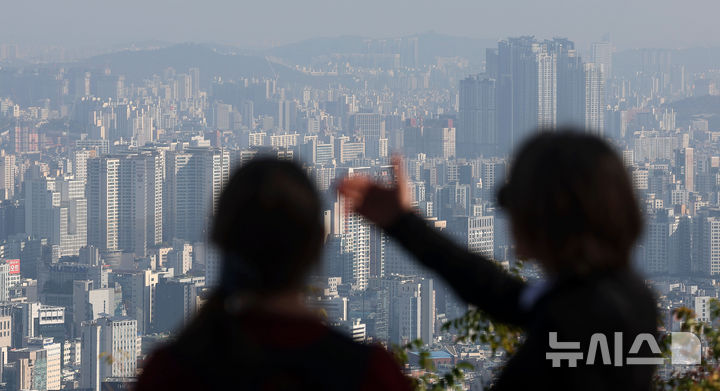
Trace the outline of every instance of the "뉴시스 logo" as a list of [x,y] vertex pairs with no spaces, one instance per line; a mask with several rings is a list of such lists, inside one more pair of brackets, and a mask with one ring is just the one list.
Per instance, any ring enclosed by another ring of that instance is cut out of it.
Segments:
[[[648,333],[641,333],[635,337],[626,357],[623,347],[623,332],[613,332],[613,352],[612,357],[607,335],[600,333],[592,334],[586,356],[581,348],[581,343],[576,341],[559,342],[557,332],[549,332],[549,348],[554,351],[546,352],[546,359],[552,360],[552,367],[562,367],[565,360],[568,367],[577,367],[579,361],[587,365],[612,365],[616,366],[633,365],[664,365],[666,358],[660,357],[661,350],[654,336]],[[697,365],[701,363],[701,342],[695,334],[686,332],[671,332],[670,354],[671,365]],[[647,357],[637,357],[644,343],[648,347],[653,356]]]

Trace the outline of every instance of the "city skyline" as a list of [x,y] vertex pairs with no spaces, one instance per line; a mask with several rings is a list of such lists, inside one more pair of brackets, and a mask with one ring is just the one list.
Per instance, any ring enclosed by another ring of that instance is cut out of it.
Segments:
[[[335,186],[341,179],[366,174],[387,185],[394,180],[391,154],[403,154],[411,206],[428,224],[474,255],[493,259],[508,270],[519,267],[510,219],[496,198],[513,164],[514,153],[527,138],[565,126],[603,138],[622,160],[644,215],[646,230],[634,248],[632,264],[655,291],[668,331],[682,326],[671,311],[684,306],[701,310],[709,298],[720,296],[720,63],[711,49],[692,52],[663,49],[618,51],[616,39],[603,40],[601,34],[581,46],[573,35],[560,39],[540,28],[526,35],[504,34],[494,41],[460,39],[436,34],[406,35],[388,30],[392,38],[315,40],[276,51],[243,51],[209,45],[185,44],[108,53],[82,60],[60,61],[58,52],[34,53],[22,44],[0,41],[0,250],[0,334],[0,354],[8,353],[0,387],[49,389],[59,385],[96,389],[110,383],[131,384],[156,345],[171,340],[228,278],[223,263],[237,256],[219,251],[209,238],[221,193],[234,172],[258,156],[294,161],[307,174],[318,191],[325,249],[308,279],[313,288],[306,298],[308,308],[325,309],[324,325],[356,341],[400,346],[421,337],[423,347],[442,359],[440,373],[463,359],[475,365],[464,381],[480,388],[492,382],[507,353],[497,354],[484,343],[455,344],[462,331],[442,327],[471,309],[439,276],[415,261],[392,236],[356,212]],[[544,278],[535,262],[518,271],[530,281]],[[272,244],[284,245],[286,238],[279,234]],[[103,10],[95,4],[81,12]],[[420,370],[414,361],[407,371]],[[262,221],[242,221],[252,227]]]

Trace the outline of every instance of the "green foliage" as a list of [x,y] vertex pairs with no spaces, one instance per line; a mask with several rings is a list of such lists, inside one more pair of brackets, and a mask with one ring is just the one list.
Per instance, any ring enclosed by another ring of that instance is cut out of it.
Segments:
[[[491,321],[483,312],[477,309],[471,309],[461,317],[445,323],[442,328],[445,331],[456,331],[456,342],[463,343],[488,344],[494,353],[501,349],[511,355],[516,351],[522,341],[523,334],[522,329],[504,324]],[[509,269],[509,273],[520,278],[524,266],[524,262],[518,261]]]
[[[491,322],[484,313],[476,309],[471,309],[463,316],[447,323],[442,326],[445,331],[453,330],[457,332],[456,342],[462,342],[480,344],[488,344],[494,353],[500,349],[504,350],[508,355],[512,355],[520,344],[522,340],[522,333],[520,329],[503,324]],[[419,391],[452,390],[461,390],[466,372],[475,369],[470,363],[464,362],[457,363],[444,374],[439,374],[433,362],[430,358],[430,353],[424,345],[422,341],[418,339],[404,346],[395,346],[392,350],[397,361],[402,365],[408,363],[408,351],[416,352],[419,358],[418,365],[423,372],[419,376],[410,378],[414,389]]]
[[514,353],[522,340],[523,331],[519,328],[500,323],[492,322],[482,311],[475,309],[471,309],[466,314],[461,317],[445,323],[442,327],[444,331],[448,331],[453,330],[457,332],[456,342],[465,343],[488,344],[494,354],[499,348],[505,351],[510,355]]
[[[701,337],[704,346],[702,361],[700,365],[675,369],[666,377],[657,376],[655,380],[655,390],[662,390],[685,391],[716,390],[720,391],[720,329],[714,326],[720,318],[720,301],[713,299],[708,302],[710,309],[710,322],[702,322],[697,319],[693,310],[683,307],[673,310],[673,316],[682,322],[681,331],[693,333]],[[669,339],[665,339],[663,346],[665,356],[669,356]]]
[[[522,341],[523,334],[521,329],[500,323],[492,322],[482,311],[473,308],[467,311],[462,317],[449,321],[442,326],[442,330],[448,332],[455,332],[455,342],[461,343],[488,344],[494,355],[500,348],[510,356],[514,354]],[[462,389],[465,373],[474,369],[470,363],[464,362],[457,363],[444,374],[439,375],[430,357],[430,353],[424,346],[423,341],[418,339],[404,346],[395,346],[392,350],[397,361],[402,365],[408,364],[408,351],[418,352],[419,360],[419,365],[423,372],[419,377],[410,377],[415,390],[433,390]],[[518,261],[510,268],[509,273],[519,277],[524,266],[523,262]]]
[[[703,322],[698,320],[693,310],[683,307],[673,310],[673,317],[682,322],[681,331],[693,333],[700,336],[703,346],[703,357],[700,365],[674,367],[662,375],[656,375],[654,382],[654,389],[660,391],[720,391],[720,326],[720,301],[713,299],[708,302],[710,309],[710,322]],[[461,317],[445,323],[442,327],[443,331],[454,332],[458,343],[488,344],[494,354],[501,349],[507,353],[506,359],[516,352],[523,339],[522,329],[491,321],[481,310],[471,309]],[[402,365],[408,362],[408,351],[419,352],[419,365],[424,372],[419,376],[411,379],[416,390],[434,390],[461,389],[466,372],[474,369],[470,363],[460,362],[443,375],[438,374],[430,357],[430,352],[425,349],[422,341],[416,340],[403,347],[395,347],[394,352],[396,358]],[[670,359],[670,339],[669,335],[660,340],[664,358]],[[523,265],[518,262],[509,272],[519,277]]]

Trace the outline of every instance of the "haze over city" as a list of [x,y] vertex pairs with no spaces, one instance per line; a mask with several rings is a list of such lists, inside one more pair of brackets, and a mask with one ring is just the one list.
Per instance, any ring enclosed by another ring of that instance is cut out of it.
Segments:
[[[588,383],[599,389],[712,389],[720,375],[720,330],[715,327],[720,308],[720,3],[715,1],[624,0],[390,1],[384,0],[153,1],[27,0],[0,4],[0,391],[28,390],[293,389],[584,389]],[[686,366],[678,366],[668,339],[681,331],[685,337]]]
[[380,1],[323,0],[289,1],[278,0],[242,2],[228,0],[196,1],[151,1],[129,0],[121,3],[87,0],[34,0],[28,1],[5,2],[0,17],[0,34],[4,41],[28,44],[50,44],[70,47],[125,44],[136,41],[207,42],[237,45],[243,47],[265,47],[291,43],[310,38],[352,35],[374,38],[407,36],[428,31],[465,37],[495,40],[508,36],[533,35],[544,37],[571,37],[584,49],[605,34],[610,34],[618,49],[643,47],[682,48],[701,46],[720,46],[720,26],[716,20],[720,5],[712,0],[681,2],[669,0],[610,0],[599,2],[564,0],[535,1],[531,0],[491,1],[451,0],[442,2],[422,0]]

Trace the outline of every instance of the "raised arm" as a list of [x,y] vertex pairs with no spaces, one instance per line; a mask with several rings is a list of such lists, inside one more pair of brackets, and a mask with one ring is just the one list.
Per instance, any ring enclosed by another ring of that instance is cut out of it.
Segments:
[[434,270],[451,285],[461,298],[481,309],[497,320],[518,325],[523,325],[523,312],[519,307],[521,293],[525,287],[524,282],[508,273],[495,263],[481,256],[471,253],[428,225],[421,217],[413,213],[405,213],[387,228],[387,232],[423,264]]
[[439,273],[463,299],[483,310],[497,320],[520,325],[524,324],[524,312],[520,307],[520,296],[526,285],[522,281],[506,272],[494,262],[469,252],[427,225],[422,218],[413,213],[400,158],[395,157],[393,161],[396,180],[394,186],[383,186],[364,176],[345,178],[338,188],[341,194],[348,198],[354,210],[384,229],[392,236],[422,263]]

